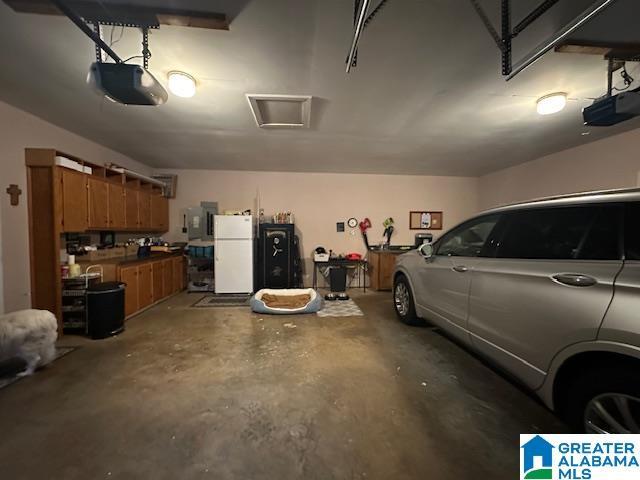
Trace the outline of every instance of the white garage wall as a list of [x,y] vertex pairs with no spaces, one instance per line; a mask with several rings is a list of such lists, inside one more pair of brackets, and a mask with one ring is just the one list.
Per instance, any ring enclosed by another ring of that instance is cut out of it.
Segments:
[[[4,308],[7,312],[30,307],[30,290],[26,171],[24,149],[28,147],[54,148],[98,164],[113,162],[146,174],[152,172],[149,168],[123,155],[88,140],[0,101],[0,144],[2,148],[2,156],[0,160],[0,216],[2,223],[0,243],[2,262],[0,276],[0,281],[3,285],[3,298]],[[9,184],[17,184],[23,192],[18,206],[11,206],[5,190]]]
[[[373,227],[368,234],[372,244],[382,241],[383,221],[389,216],[396,220],[392,244],[413,244],[416,231],[409,231],[409,211],[414,210],[426,210],[443,211],[445,229],[458,223],[477,211],[477,179],[468,177],[444,177],[422,176],[260,172],[193,170],[162,170],[162,172],[178,174],[177,198],[170,202],[170,231],[166,238],[175,241],[186,241],[186,236],[181,233],[183,208],[199,205],[201,201],[217,201],[221,210],[255,210],[256,191],[260,190],[261,204],[267,216],[279,211],[290,211],[294,213],[297,230],[301,238],[301,255],[309,262],[311,253],[318,244],[339,253],[366,252],[359,230],[352,237],[347,226],[344,233],[336,233],[336,222],[346,222],[350,217],[371,219]],[[304,273],[309,273],[311,268],[307,265]]]
[[479,204],[481,209],[544,196],[593,190],[635,187],[640,185],[640,128],[628,132],[543,157],[533,161],[485,175],[479,179]]

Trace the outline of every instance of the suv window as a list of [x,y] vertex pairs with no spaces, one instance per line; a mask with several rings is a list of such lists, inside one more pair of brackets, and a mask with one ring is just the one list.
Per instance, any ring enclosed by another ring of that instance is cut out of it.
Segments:
[[629,260],[640,260],[640,203],[638,202],[627,204],[625,208],[626,212],[625,217],[625,258]]
[[471,220],[445,235],[439,243],[436,255],[445,256],[454,256],[475,257],[479,256],[487,239],[493,230],[499,219],[499,215],[491,215]]
[[619,207],[614,205],[606,206],[589,205],[585,206],[542,208],[514,212],[507,215],[505,229],[495,256],[501,258],[542,259],[563,260],[567,259],[612,260],[620,258],[619,245]]
[[621,253],[621,229],[622,208],[618,205],[608,205],[599,207],[597,215],[589,229],[586,237],[583,241],[576,258],[587,260],[620,260],[622,256]]

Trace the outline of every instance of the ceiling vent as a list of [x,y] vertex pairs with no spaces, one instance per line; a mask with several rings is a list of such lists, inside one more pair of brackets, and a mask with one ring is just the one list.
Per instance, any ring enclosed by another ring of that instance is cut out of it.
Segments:
[[295,95],[246,94],[251,109],[258,128],[309,128],[311,115],[311,96]]

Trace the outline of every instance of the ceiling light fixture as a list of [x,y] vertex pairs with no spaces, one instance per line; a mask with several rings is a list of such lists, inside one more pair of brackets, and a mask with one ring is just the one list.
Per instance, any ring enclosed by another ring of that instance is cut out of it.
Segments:
[[561,111],[565,108],[567,101],[567,93],[553,93],[542,97],[537,100],[537,113],[541,115],[548,115],[557,113]]
[[196,81],[192,76],[184,72],[178,71],[171,71],[168,75],[168,82],[169,90],[174,94],[180,97],[187,98],[193,97],[196,92]]

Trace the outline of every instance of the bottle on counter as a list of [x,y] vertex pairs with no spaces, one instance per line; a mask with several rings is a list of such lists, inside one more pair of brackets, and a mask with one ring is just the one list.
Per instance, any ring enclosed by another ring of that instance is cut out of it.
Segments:
[[68,255],[68,278],[75,278],[81,275],[81,266],[75,262],[75,255]]

